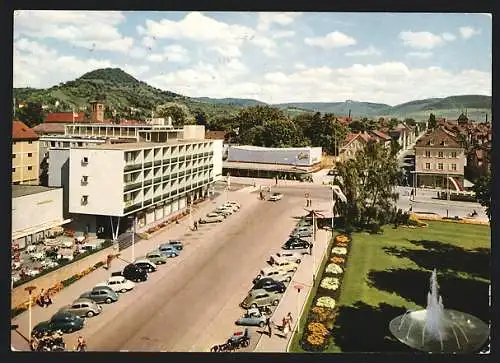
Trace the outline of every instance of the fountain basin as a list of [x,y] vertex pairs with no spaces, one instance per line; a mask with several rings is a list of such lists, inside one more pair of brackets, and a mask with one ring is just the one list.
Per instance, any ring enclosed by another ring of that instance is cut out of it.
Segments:
[[481,320],[472,315],[451,309],[444,309],[439,315],[439,331],[433,331],[426,326],[428,311],[426,309],[406,313],[395,318],[390,322],[389,327],[390,331],[398,340],[414,349],[432,353],[473,353],[478,351],[488,339],[490,332],[489,326]]

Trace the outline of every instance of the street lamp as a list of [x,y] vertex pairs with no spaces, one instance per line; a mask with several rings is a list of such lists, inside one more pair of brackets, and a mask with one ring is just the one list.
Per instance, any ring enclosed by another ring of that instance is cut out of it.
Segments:
[[32,323],[32,291],[36,290],[37,287],[32,285],[25,287],[25,289],[24,290],[28,292],[29,296],[29,303],[28,307],[29,313],[29,330],[28,335],[30,343],[31,343],[31,339]]
[[131,257],[132,262],[135,261],[135,243],[136,225],[136,219],[135,214],[132,218],[132,247],[131,251],[132,259]]

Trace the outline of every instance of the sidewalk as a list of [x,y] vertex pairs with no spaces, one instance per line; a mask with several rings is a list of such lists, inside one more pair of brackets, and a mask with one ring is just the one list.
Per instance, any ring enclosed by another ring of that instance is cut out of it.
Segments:
[[[292,329],[287,338],[283,337],[282,333],[274,329],[272,337],[262,334],[254,351],[257,352],[287,352],[289,342],[297,328],[297,323],[302,315],[305,303],[309,295],[313,281],[312,271],[314,262],[315,266],[315,274],[317,278],[319,268],[320,268],[323,256],[325,255],[329,240],[332,232],[320,229],[317,232],[316,241],[313,248],[313,256],[305,255],[305,256],[283,296],[272,317],[271,321],[278,325],[281,325],[281,320],[291,311],[293,319]],[[301,285],[302,287],[299,294],[294,285]]]
[[[83,293],[91,289],[98,283],[106,280],[112,271],[120,270],[132,260],[132,247],[128,247],[120,252],[120,258],[112,261],[110,271],[100,268],[85,276],[73,284],[65,288],[53,297],[53,304],[46,308],[42,308],[37,305],[32,305],[32,327],[42,321],[48,320],[62,307],[69,304],[77,298]],[[165,237],[166,233],[170,239],[181,237],[187,232],[190,231],[191,223],[189,215],[180,220],[180,224],[172,224],[158,231],[147,240],[136,241],[134,247],[135,251],[135,259],[144,255],[154,249]],[[11,344],[15,349],[22,350],[29,350],[28,341],[26,340],[29,336],[29,312],[25,311],[11,320],[11,324],[17,324],[19,333],[15,331],[11,331]],[[198,218],[212,210],[216,204],[223,203],[226,197],[225,192],[215,198],[213,201],[209,199],[199,204],[192,214],[193,219]],[[68,348],[72,349],[72,345],[68,344]]]

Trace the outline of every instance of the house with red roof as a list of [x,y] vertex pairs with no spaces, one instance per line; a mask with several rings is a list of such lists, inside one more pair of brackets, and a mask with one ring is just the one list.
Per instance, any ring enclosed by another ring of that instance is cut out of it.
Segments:
[[37,185],[39,181],[39,136],[34,131],[21,121],[13,121],[12,132],[12,184],[32,184]]

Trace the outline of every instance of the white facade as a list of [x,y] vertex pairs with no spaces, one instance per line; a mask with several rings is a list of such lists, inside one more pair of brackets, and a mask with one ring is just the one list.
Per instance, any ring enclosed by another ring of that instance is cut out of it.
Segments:
[[228,149],[228,156],[227,161],[234,162],[264,163],[269,164],[291,165],[300,166],[310,166],[318,163],[321,161],[322,153],[322,147],[286,148],[271,148],[252,146],[230,146]]
[[221,180],[222,176],[223,156],[223,140],[213,140],[214,163],[213,170],[214,180],[216,181]]
[[[43,232],[52,228],[60,226],[65,222],[63,218],[63,192],[62,188],[49,188],[37,186],[13,186],[12,197],[12,240],[22,248],[33,241],[37,238],[43,237]],[[33,192],[24,193],[22,188],[32,188]]]
[[[181,141],[169,144],[157,143],[108,144],[85,149],[70,149],[70,185],[69,208],[71,213],[111,216],[124,216],[147,209],[152,209],[146,213],[145,224],[155,216],[182,209],[187,205],[187,197],[192,194],[199,195],[215,180],[216,158],[218,171],[222,172],[222,155],[214,150],[214,140],[194,140],[192,141]],[[164,211],[153,211],[161,205]]]

